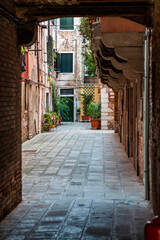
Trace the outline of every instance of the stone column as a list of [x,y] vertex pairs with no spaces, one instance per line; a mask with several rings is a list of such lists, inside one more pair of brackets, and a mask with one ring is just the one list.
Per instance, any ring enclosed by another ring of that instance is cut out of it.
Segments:
[[[103,85],[103,87],[101,89],[101,129],[107,129],[105,130],[112,129],[113,129],[114,114],[113,104],[110,100],[109,98],[110,93],[110,89],[107,85]],[[114,94],[113,91],[112,93]]]

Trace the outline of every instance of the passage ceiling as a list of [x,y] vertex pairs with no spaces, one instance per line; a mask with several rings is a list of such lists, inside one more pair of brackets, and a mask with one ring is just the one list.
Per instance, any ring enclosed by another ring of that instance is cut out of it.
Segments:
[[145,25],[152,25],[153,1],[154,0],[15,0],[16,8],[16,16],[24,22],[41,21],[49,19],[58,17],[81,16],[118,16],[130,19]]

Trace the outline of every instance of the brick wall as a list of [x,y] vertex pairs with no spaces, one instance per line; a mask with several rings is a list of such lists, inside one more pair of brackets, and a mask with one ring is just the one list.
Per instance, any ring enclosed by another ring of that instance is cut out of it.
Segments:
[[[0,220],[13,209],[21,200],[21,122],[20,107],[21,93],[20,89],[21,85],[20,72],[20,67],[19,48],[17,47],[16,26],[11,19],[7,19],[6,14],[4,19],[0,18],[0,73],[0,146],[1,150],[0,155]],[[13,1],[4,1],[6,9],[8,8],[10,12]]]
[[160,215],[160,26],[160,5],[159,0],[155,0],[154,17],[153,41],[153,45],[152,66],[152,118],[151,122],[152,126],[151,139],[151,185],[152,183],[151,190],[152,188],[151,196],[151,200],[155,213]]
[[141,105],[143,102],[143,97],[142,99],[143,93],[143,77],[139,75],[139,79],[135,79],[135,81],[130,81],[130,83],[122,90],[118,91],[118,93],[115,93],[115,132],[119,132],[118,133],[120,137],[120,140],[124,146],[128,156],[132,161],[138,176],[143,180],[144,176],[143,152],[143,118],[142,116],[143,112],[143,108]]

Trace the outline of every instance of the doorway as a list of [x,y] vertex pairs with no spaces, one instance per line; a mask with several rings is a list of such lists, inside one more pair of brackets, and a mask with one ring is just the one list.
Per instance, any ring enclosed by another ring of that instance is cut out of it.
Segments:
[[62,122],[74,122],[74,97],[61,97],[61,101],[65,103],[64,104],[68,107],[67,112],[64,112],[62,107],[61,114],[62,118]]

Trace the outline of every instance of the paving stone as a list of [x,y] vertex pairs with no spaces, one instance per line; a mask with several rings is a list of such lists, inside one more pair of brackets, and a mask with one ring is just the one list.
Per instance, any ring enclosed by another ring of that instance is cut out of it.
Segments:
[[86,234],[93,235],[97,236],[98,239],[98,236],[106,236],[106,237],[111,235],[111,228],[104,227],[104,228],[101,226],[97,226],[93,225],[86,228]]
[[144,186],[138,177],[119,140],[118,136],[111,131],[105,130],[91,130],[90,123],[67,123],[48,133],[39,134],[29,141],[25,142],[22,147],[23,150],[32,149],[39,149],[38,153],[23,152],[23,201],[19,206],[0,223],[0,240],[30,240],[34,239],[53,240],[70,240],[142,240],[145,221],[152,218],[153,213],[149,203],[144,200]]
[[49,232],[43,231],[45,232],[39,232],[41,233],[35,232],[31,233],[27,238],[28,240],[37,239],[35,240],[44,239],[42,240],[46,239],[44,240],[56,239],[57,233],[58,232],[52,232],[54,231],[50,232]]

